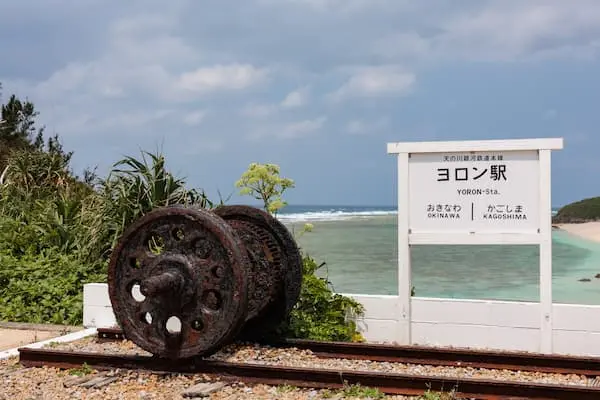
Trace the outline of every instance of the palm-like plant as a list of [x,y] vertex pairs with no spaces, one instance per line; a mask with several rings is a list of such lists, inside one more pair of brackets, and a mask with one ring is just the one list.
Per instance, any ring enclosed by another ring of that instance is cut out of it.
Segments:
[[65,158],[64,154],[53,151],[47,152],[39,150],[32,151],[26,150],[22,150],[13,152],[5,169],[2,174],[2,186],[8,185],[19,188],[27,195],[33,195],[37,198],[48,198],[53,196],[57,190],[67,190],[69,185],[73,180],[70,174],[68,167],[69,160]]
[[63,153],[50,147],[49,151],[37,150],[21,150],[13,152],[3,173],[2,182],[0,186],[0,211],[3,216],[11,217],[20,222],[20,226],[27,225],[38,233],[38,241],[42,247],[54,247],[63,252],[71,252],[76,246],[79,223],[79,213],[81,209],[81,197],[74,194],[72,190],[74,181],[70,175],[68,168],[68,157]]
[[209,208],[213,206],[204,192],[186,188],[184,179],[175,177],[166,167],[165,157],[159,153],[151,153],[143,151],[141,161],[129,155],[113,165],[113,169],[105,180],[100,183],[101,196],[104,200],[103,208],[104,224],[112,237],[111,243],[114,243],[125,227],[148,212],[158,207],[180,204]]

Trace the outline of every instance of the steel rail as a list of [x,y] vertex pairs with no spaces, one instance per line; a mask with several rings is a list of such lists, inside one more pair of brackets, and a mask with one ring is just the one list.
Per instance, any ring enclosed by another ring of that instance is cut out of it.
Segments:
[[[326,358],[358,359],[385,362],[396,362],[414,364],[455,367],[465,367],[547,373],[584,375],[590,377],[600,376],[600,357],[580,357],[560,355],[549,355],[532,353],[472,350],[459,349],[360,343],[311,341],[311,340],[289,339],[277,342],[263,343],[273,347],[286,348],[293,347],[312,351],[317,357]],[[100,340],[116,340],[124,338],[121,330],[117,329],[98,329],[98,336]]]
[[222,380],[275,385],[285,384],[301,387],[324,388],[340,388],[347,384],[357,384],[378,389],[386,394],[420,395],[429,390],[441,392],[451,390],[459,397],[483,399],[517,398],[538,399],[572,399],[583,400],[600,398],[600,387],[540,384],[525,382],[509,382],[468,378],[455,378],[355,371],[302,368],[294,368],[266,365],[234,363],[202,359],[168,360],[150,356],[116,355],[99,353],[69,352],[47,349],[24,348],[19,348],[21,364],[27,367],[55,367],[65,369],[79,367],[84,364],[97,369],[132,369],[159,372],[184,373],[200,373],[220,376]]

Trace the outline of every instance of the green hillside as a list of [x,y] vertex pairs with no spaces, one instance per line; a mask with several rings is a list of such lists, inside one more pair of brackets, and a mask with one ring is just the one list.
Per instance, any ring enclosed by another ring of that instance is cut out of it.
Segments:
[[553,223],[557,224],[562,223],[579,223],[600,220],[600,197],[594,197],[581,200],[567,205],[558,210],[557,214],[553,218]]

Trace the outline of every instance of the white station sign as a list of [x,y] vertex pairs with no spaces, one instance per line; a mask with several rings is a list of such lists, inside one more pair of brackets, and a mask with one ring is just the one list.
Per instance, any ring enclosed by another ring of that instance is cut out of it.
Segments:
[[506,151],[501,152],[427,153],[411,154],[409,160],[409,228],[412,233],[423,232],[514,233],[537,233],[539,226],[539,208],[540,200],[538,151]]

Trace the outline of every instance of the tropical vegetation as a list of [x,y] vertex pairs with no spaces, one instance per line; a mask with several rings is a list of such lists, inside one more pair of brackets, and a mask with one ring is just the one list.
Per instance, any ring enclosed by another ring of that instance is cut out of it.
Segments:
[[[135,220],[155,208],[175,204],[211,208],[219,204],[211,201],[203,190],[189,187],[183,178],[175,176],[168,170],[165,157],[159,152],[153,153],[142,151],[139,158],[128,156],[114,163],[106,177],[97,176],[95,169],[85,169],[80,177],[71,169],[72,152],[65,151],[58,135],[45,138],[44,128],[37,125],[38,113],[33,103],[12,95],[1,107],[0,126],[0,320],[78,325],[82,323],[82,289],[86,282],[107,282],[107,264],[113,247],[124,229]],[[286,336],[328,340],[360,340],[351,316],[362,313],[362,306],[350,298],[335,294],[326,278],[318,277],[315,273],[322,265],[303,251],[304,271],[301,297],[289,320],[282,325],[278,332]],[[284,191],[294,187],[293,180],[279,176],[279,167],[273,164],[252,163],[236,184],[241,193],[259,199],[265,210],[274,214],[286,205],[282,197]]]

